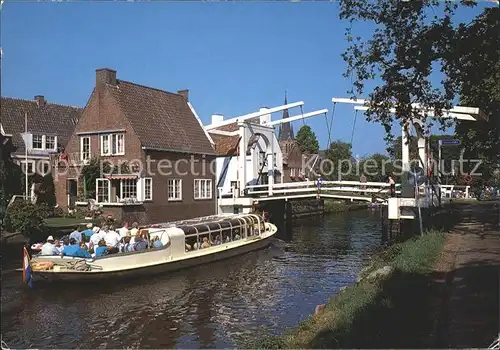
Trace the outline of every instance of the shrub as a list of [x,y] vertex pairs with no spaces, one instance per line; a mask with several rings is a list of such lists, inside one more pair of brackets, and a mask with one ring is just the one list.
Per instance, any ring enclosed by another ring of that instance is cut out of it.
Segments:
[[48,216],[48,208],[46,204],[34,204],[28,201],[20,200],[14,202],[12,205],[8,207],[6,214],[6,228],[10,231],[15,232],[19,232],[30,235],[40,232],[44,223],[44,219]]

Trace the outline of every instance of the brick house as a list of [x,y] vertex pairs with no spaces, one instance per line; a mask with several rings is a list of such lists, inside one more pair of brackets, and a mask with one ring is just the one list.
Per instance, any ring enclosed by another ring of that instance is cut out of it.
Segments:
[[1,133],[5,135],[11,135],[13,146],[17,149],[11,154],[14,162],[26,169],[31,176],[35,173],[43,176],[50,171],[50,155],[55,154],[67,143],[82,113],[82,108],[46,102],[44,96],[37,95],[33,100],[28,100],[6,97],[1,97],[1,114],[0,125]]
[[[188,89],[172,93],[117,79],[115,70],[105,69],[96,69],[96,84],[63,154],[56,163],[60,174],[56,189],[58,203],[64,207],[88,205],[89,198],[102,206],[104,213],[117,219],[145,223],[163,222],[214,214],[217,210],[214,190],[215,176],[210,166],[216,155],[209,138],[188,99]],[[81,172],[85,165],[98,160],[100,164],[107,162],[116,167],[114,172],[101,173],[91,188],[86,188]],[[128,170],[117,171],[121,164],[128,164]]]

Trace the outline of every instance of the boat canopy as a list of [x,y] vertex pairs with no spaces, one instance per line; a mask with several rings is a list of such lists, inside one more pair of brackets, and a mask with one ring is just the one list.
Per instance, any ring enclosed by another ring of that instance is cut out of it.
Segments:
[[187,220],[174,223],[176,227],[182,230],[185,235],[199,234],[201,233],[223,231],[231,231],[235,229],[255,226],[256,228],[261,226],[264,222],[263,218],[255,214],[238,214],[240,215],[206,217],[193,220]]

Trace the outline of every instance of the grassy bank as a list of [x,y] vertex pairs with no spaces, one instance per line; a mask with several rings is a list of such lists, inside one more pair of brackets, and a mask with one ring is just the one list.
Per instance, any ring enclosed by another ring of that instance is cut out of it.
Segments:
[[437,232],[430,232],[421,238],[415,238],[392,246],[373,259],[371,265],[361,271],[359,283],[347,288],[328,301],[323,310],[316,316],[311,316],[281,337],[267,337],[259,342],[255,347],[260,348],[411,348],[428,347],[433,326],[430,304],[432,297],[428,287],[430,273],[444,245],[445,234]]
[[368,204],[366,203],[358,203],[354,202],[352,203],[348,203],[345,201],[325,200],[324,203],[324,212],[327,213],[345,212],[347,211],[358,210],[368,208]]

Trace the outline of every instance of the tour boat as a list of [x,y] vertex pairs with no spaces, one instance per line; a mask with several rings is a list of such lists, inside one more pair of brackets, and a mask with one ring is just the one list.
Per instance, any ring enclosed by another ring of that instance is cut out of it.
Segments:
[[[265,221],[261,216],[254,214],[237,214],[224,216],[211,216],[181,221],[152,225],[141,229],[141,235],[147,235],[152,241],[156,236],[162,242],[163,246],[159,248],[150,248],[140,251],[110,254],[92,259],[64,256],[34,256],[29,262],[32,277],[34,281],[91,280],[119,277],[131,277],[158,274],[238,256],[248,252],[264,248],[270,244],[278,228],[273,224]],[[201,248],[205,237],[207,242],[213,242],[210,246]]]

